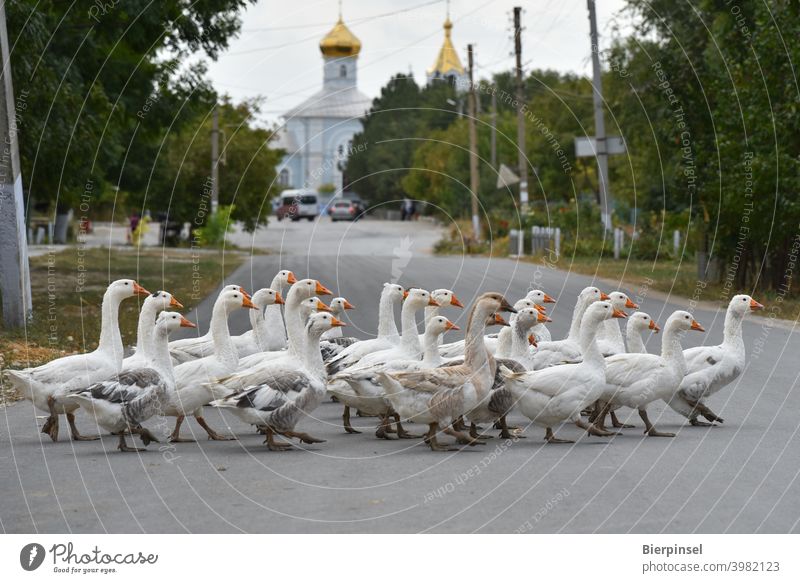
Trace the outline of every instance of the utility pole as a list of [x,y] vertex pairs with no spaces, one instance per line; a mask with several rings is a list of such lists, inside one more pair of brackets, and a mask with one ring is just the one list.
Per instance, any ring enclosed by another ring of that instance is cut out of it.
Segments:
[[21,173],[17,137],[16,110],[11,73],[10,56],[4,1],[0,1],[0,54],[2,61],[0,72],[0,292],[2,296],[3,318],[6,328],[23,327],[31,314],[32,304]]
[[496,170],[497,168],[496,130],[497,109],[496,96],[496,91],[493,90],[491,96],[491,111],[490,115],[491,123],[490,150],[490,157],[492,168]]
[[211,179],[212,183],[211,204],[211,213],[216,215],[219,204],[219,115],[218,104],[215,104],[212,116],[211,147]]
[[528,210],[528,173],[525,140],[525,118],[523,106],[525,102],[522,60],[521,25],[521,7],[517,6],[513,8],[514,18],[514,33],[516,64],[516,89],[518,134],[517,138],[518,156],[518,166],[520,182],[520,200],[522,212],[526,214]]
[[598,35],[595,6],[595,0],[587,0],[589,13],[593,76],[593,101],[595,124],[596,155],[598,167],[598,186],[600,197],[601,220],[605,231],[610,231],[612,227],[613,200],[610,190],[608,171],[608,151],[605,128],[602,89],[602,73],[600,64]]
[[469,44],[468,49],[469,87],[469,129],[470,151],[470,187],[472,195],[471,199],[472,203],[472,216],[473,238],[477,241],[481,240],[480,233],[480,224],[478,202],[479,183],[477,142],[476,123],[475,119],[477,114],[476,99],[473,72],[474,68],[473,45]]

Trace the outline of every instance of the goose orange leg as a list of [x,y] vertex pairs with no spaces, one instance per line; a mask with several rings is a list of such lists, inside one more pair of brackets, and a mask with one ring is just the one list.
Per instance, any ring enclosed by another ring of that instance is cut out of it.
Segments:
[[554,433],[551,427],[546,427],[546,435],[544,439],[548,443],[556,444],[571,443],[576,443],[572,440],[556,438]]
[[646,409],[640,409],[639,414],[646,427],[645,434],[649,436],[660,437],[675,437],[675,433],[661,432],[657,431],[654,425],[650,421]]
[[210,427],[202,416],[194,416],[197,421],[206,432],[210,440],[226,441],[238,439],[234,436],[230,436],[217,433],[217,432]]
[[426,441],[430,448],[434,451],[458,451],[458,448],[446,446],[439,443],[437,439],[438,427],[438,423],[434,422],[429,424],[429,430],[426,437]]
[[359,434],[362,432],[353,428],[351,424],[350,411],[350,407],[345,405],[342,417],[343,421],[343,426],[346,433],[351,434]]
[[194,443],[195,440],[188,438],[180,438],[180,428],[185,418],[182,414],[176,417],[176,423],[173,431],[169,438],[169,442],[176,443],[182,442],[187,443]]
[[75,421],[75,417],[74,413],[68,413],[66,414],[71,433],[71,436],[74,441],[91,441],[100,439],[100,435],[95,435],[85,436],[80,434],[76,426]]

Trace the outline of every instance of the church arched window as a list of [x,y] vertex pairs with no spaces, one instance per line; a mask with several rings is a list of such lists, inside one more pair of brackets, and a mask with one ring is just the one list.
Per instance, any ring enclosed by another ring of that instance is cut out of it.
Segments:
[[279,175],[278,180],[279,185],[284,186],[289,186],[289,170],[285,168],[280,171]]
[[340,67],[339,71],[339,75],[342,79],[347,77],[347,69],[346,65],[342,64]]

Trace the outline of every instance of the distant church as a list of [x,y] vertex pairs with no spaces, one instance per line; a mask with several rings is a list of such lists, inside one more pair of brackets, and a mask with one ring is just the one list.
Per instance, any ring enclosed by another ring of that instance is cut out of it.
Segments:
[[357,62],[362,43],[345,25],[341,16],[333,29],[319,42],[324,62],[323,86],[321,90],[284,114],[285,126],[279,133],[274,146],[285,150],[287,154],[277,168],[279,185],[289,188],[307,188],[316,189],[323,185],[333,185],[338,194],[344,186],[342,169],[352,145],[352,137],[362,130],[361,118],[367,113],[372,100],[357,89]]
[[[370,108],[372,99],[357,89],[357,62],[362,42],[345,26],[340,12],[339,20],[333,28],[320,42],[324,65],[323,85],[322,89],[283,115],[285,123],[271,146],[285,150],[286,154],[277,168],[279,186],[286,188],[307,188],[316,190],[323,185],[333,185],[336,196],[347,186],[343,171],[352,143],[353,136],[362,130],[361,120]],[[468,78],[451,40],[452,23],[448,12],[444,25],[445,39],[434,64],[427,72],[427,82],[448,81],[463,89]]]

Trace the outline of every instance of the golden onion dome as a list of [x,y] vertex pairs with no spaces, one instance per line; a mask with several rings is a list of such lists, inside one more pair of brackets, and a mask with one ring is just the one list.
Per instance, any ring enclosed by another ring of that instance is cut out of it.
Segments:
[[320,49],[323,55],[327,57],[349,57],[358,55],[361,49],[361,42],[347,27],[340,16],[339,20],[333,28],[320,42]]
[[461,63],[456,50],[453,45],[451,37],[451,33],[453,26],[448,16],[444,24],[445,38],[436,60],[432,67],[428,71],[429,74],[439,74],[444,75],[455,72],[463,75],[464,69]]

